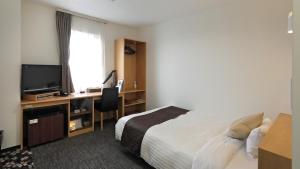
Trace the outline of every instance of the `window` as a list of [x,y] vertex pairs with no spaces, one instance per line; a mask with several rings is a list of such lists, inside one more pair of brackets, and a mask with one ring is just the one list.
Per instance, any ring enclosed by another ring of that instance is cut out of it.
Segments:
[[72,25],[70,43],[70,57],[69,62],[71,74],[75,92],[78,92],[82,90],[86,90],[89,87],[100,87],[104,79],[104,48],[103,31],[102,33],[103,28],[103,24],[85,19],[73,16],[72,21]]

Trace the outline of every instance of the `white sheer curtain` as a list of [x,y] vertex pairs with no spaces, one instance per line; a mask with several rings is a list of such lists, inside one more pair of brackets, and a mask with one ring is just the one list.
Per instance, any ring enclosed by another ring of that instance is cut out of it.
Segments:
[[104,79],[104,69],[105,71],[104,62],[104,31],[104,24],[74,16],[72,18],[71,38],[70,41],[70,56],[69,63],[75,92],[78,92],[82,90],[85,90],[89,87],[100,87]]

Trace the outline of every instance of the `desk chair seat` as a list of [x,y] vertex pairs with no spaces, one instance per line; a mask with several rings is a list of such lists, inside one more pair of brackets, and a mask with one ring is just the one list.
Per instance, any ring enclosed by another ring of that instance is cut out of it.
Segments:
[[102,96],[100,101],[96,102],[95,103],[94,108],[98,111],[100,112],[100,118],[101,130],[103,130],[103,118],[104,112],[115,111],[116,113],[116,120],[118,120],[118,97],[119,93],[118,92],[118,88],[114,88],[116,87],[112,88],[104,88],[102,92]]

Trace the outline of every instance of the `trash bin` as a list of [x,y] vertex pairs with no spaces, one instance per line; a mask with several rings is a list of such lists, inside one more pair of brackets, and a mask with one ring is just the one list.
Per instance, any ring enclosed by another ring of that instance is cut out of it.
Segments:
[[0,152],[1,150],[2,143],[3,135],[3,130],[0,130]]

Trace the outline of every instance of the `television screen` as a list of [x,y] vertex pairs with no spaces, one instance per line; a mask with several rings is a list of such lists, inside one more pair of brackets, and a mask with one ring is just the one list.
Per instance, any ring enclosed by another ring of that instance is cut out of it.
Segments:
[[49,91],[59,90],[61,88],[62,74],[61,76],[62,70],[62,69],[61,65],[29,65],[26,64],[22,65],[22,71],[21,90],[22,94],[27,93],[36,93],[40,92]]

